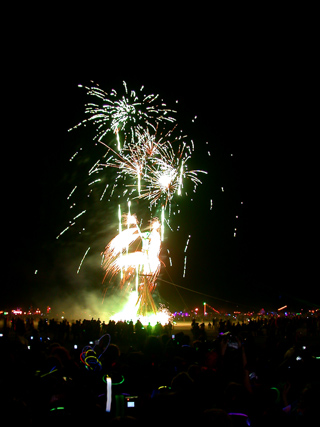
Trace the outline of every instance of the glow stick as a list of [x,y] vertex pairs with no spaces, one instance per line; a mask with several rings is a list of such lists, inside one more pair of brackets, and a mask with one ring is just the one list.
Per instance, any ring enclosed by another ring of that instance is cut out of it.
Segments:
[[112,382],[110,377],[108,375],[106,378],[106,412],[110,412],[111,411],[112,393]]

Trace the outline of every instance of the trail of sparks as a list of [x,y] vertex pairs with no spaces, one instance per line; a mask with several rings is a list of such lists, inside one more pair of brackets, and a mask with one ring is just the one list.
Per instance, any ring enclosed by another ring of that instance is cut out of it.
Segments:
[[58,236],[56,236],[56,239],[59,239],[67,230],[74,225],[75,225],[75,222],[72,223],[58,234]]
[[[186,275],[187,263],[187,255],[185,255],[184,260],[183,277],[184,279]],[[191,237],[191,235],[189,235],[184,249],[184,253],[186,253],[188,249],[188,247]]]
[[77,271],[77,274],[79,274],[81,268],[84,260],[86,257],[90,249],[90,247],[88,247],[84,255],[83,254],[83,258],[82,258]]
[[77,188],[77,186],[75,186],[70,193],[67,198],[68,201],[72,195]]
[[183,278],[187,277],[186,276],[187,261],[187,255],[185,255],[184,260],[183,274]]
[[86,214],[86,210],[83,210],[83,211],[76,215],[73,219],[74,220],[78,218],[84,214],[85,212]]

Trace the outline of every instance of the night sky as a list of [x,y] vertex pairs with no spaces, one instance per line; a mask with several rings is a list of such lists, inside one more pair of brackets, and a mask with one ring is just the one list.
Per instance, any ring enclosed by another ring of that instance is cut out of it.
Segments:
[[[6,63],[2,84],[6,108],[2,130],[2,185],[3,241],[1,306],[50,305],[54,296],[76,295],[79,289],[92,290],[100,297],[102,290],[98,253],[103,250],[116,217],[108,214],[102,224],[103,212],[93,227],[98,236],[76,236],[72,230],[57,242],[56,237],[69,219],[66,197],[82,173],[70,166],[69,158],[81,146],[86,147],[90,157],[90,130],[66,131],[84,118],[85,91],[78,88],[77,84],[90,84],[91,79],[107,91],[114,87],[120,88],[124,79],[130,89],[139,89],[143,83],[148,93],[159,93],[169,107],[178,109],[178,125],[194,140],[196,149],[191,163],[193,168],[208,171],[192,202],[181,200],[181,231],[173,233],[167,231],[162,254],[166,267],[159,278],[198,292],[194,293],[163,282],[159,286],[160,297],[176,309],[194,307],[204,301],[219,309],[258,310],[262,307],[276,309],[286,304],[293,309],[320,304],[316,263],[317,240],[315,175],[317,158],[316,134],[312,132],[315,114],[309,106],[314,96],[312,56],[295,38],[270,39],[265,33],[217,40],[211,31],[184,39],[181,35],[172,43],[156,43],[149,48],[131,47],[131,51],[115,50],[108,44],[105,53],[92,50],[88,41],[83,43],[72,37],[62,44],[48,29],[46,48],[42,50],[39,38],[34,34],[5,50]],[[85,250],[93,241],[93,249],[88,263],[77,277],[76,270]],[[188,248],[186,277],[182,278],[184,249],[189,233],[191,237]],[[169,267],[165,251],[168,247],[173,257],[173,267]],[[196,114],[198,120],[190,122]]]

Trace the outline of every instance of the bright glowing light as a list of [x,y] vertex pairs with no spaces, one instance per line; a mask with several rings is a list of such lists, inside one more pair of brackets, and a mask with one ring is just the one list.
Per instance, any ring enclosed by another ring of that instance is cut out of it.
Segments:
[[[166,226],[179,230],[180,225],[170,226],[170,216],[181,213],[172,198],[193,193],[201,182],[199,175],[208,173],[198,169],[190,170],[190,160],[196,144],[178,128],[175,117],[176,111],[170,109],[157,94],[147,94],[143,86],[138,91],[129,90],[125,80],[119,91],[113,90],[106,92],[97,85],[81,86],[85,89],[89,100],[85,105],[85,118],[70,130],[91,124],[95,131],[95,145],[99,147],[99,159],[95,158],[91,165],[87,167],[87,179],[84,186],[75,185],[66,199],[73,197],[69,222],[56,238],[58,239],[75,224],[82,221],[84,214],[88,215],[96,210],[90,207],[87,200],[82,209],[78,208],[80,188],[84,187],[88,197],[102,205],[108,202],[118,204],[118,233],[110,240],[102,254],[101,266],[104,270],[104,283],[109,282],[111,287],[120,287],[127,306],[115,315],[122,317],[124,311],[127,318],[144,317],[152,313],[154,321],[167,322],[168,314],[156,307],[152,297],[161,268],[160,254]],[[137,199],[139,203],[140,226],[132,210],[131,201]],[[189,235],[185,249],[183,278],[186,274],[187,256],[186,254],[191,235]],[[69,158],[73,164],[77,164],[82,147]],[[149,209],[151,219],[147,227],[142,225],[142,220]],[[90,248],[89,246],[79,264],[78,274]],[[128,211],[125,215],[121,208],[128,202]],[[87,157],[80,167],[87,163]],[[191,121],[196,121],[196,115]],[[98,194],[94,193],[98,187]],[[172,261],[169,256],[170,266]]]
[[[113,238],[104,250],[102,265],[105,270],[105,279],[110,276],[110,279],[120,272],[121,276],[120,286],[123,287],[125,283],[130,285],[135,279],[135,284],[138,294],[136,301],[139,305],[140,314],[146,314],[148,310],[156,313],[156,309],[151,294],[156,286],[155,282],[160,272],[161,265],[159,257],[161,245],[161,237],[159,231],[161,224],[156,218],[150,224],[150,231],[141,232],[136,220],[136,217],[132,215],[126,215],[128,227],[126,228]],[[141,249],[132,250],[132,246],[134,242],[141,245]],[[121,223],[121,210],[119,206],[119,215]],[[119,222],[119,230],[123,229]]]
[[106,379],[106,412],[110,412],[111,411],[112,393],[112,382],[111,377],[107,376]]
[[173,170],[168,173],[164,173],[159,176],[158,181],[159,186],[164,190],[166,190],[170,187],[169,186],[174,179],[176,174],[174,170]]
[[138,292],[136,291],[132,291],[129,295],[129,296],[128,300],[123,309],[111,317],[111,320],[118,321],[132,320],[133,321],[137,320],[137,304],[139,297]]
[[156,313],[152,313],[147,315],[140,315],[138,305],[139,299],[139,295],[137,291],[132,291],[129,295],[128,300],[124,307],[114,315],[110,317],[112,321],[133,321],[135,324],[138,319],[143,325],[147,325],[150,323],[151,326],[154,326],[158,323],[164,324],[168,324],[172,319],[172,315],[166,307],[162,306],[158,309]]

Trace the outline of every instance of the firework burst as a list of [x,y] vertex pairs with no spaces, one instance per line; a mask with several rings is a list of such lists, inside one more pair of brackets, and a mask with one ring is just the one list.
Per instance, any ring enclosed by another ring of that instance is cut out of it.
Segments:
[[107,276],[112,277],[120,273],[121,280],[120,283],[121,289],[125,285],[134,288],[138,298],[135,304],[139,305],[139,314],[144,315],[150,310],[155,313],[157,311],[151,295],[155,288],[156,284],[156,280],[160,272],[161,263],[159,258],[161,245],[160,229],[161,225],[158,219],[153,219],[151,223],[148,231],[141,232],[135,216],[128,214],[126,217],[127,228],[119,232],[109,243],[102,254],[102,265],[105,270],[104,280]]
[[116,135],[118,149],[121,149],[120,136],[120,131],[124,131],[126,140],[129,129],[132,136],[134,135],[136,127],[140,124],[146,124],[154,128],[161,122],[174,122],[175,118],[171,116],[177,112],[168,108],[165,103],[159,100],[159,95],[152,94],[146,95],[143,94],[144,86],[141,87],[139,92],[132,90],[129,93],[126,82],[123,80],[124,93],[121,97],[113,88],[110,93],[105,92],[98,85],[89,87],[80,85],[78,87],[84,87],[87,91],[87,95],[91,97],[95,102],[90,102],[85,105],[85,113],[90,117],[82,121],[75,126],[70,130],[74,129],[89,122],[93,123],[97,128],[95,139],[101,141],[106,136],[108,132],[112,132]]
[[[188,165],[194,150],[193,141],[179,129],[174,117],[175,111],[168,108],[158,95],[150,94],[145,96],[143,85],[139,91],[128,91],[127,84],[123,82],[124,93],[119,94],[113,89],[109,94],[97,86],[84,86],[91,101],[85,105],[85,113],[88,117],[69,130],[91,123],[96,129],[94,139],[97,145],[105,149],[103,155],[90,167],[88,174],[90,181],[86,186],[90,188],[88,198],[97,186],[103,184],[104,188],[100,196],[100,203],[107,198],[109,202],[117,199],[117,203],[128,203],[128,214],[121,216],[121,204],[118,209],[119,217],[118,234],[109,242],[102,253],[102,266],[105,272],[103,281],[111,283],[118,277],[121,290],[127,289],[136,296],[135,311],[144,316],[148,311],[156,313],[157,309],[152,297],[161,268],[160,254],[165,222],[169,225],[172,199],[187,193],[184,189],[184,181],[191,181],[194,187],[194,193],[201,182],[198,174],[207,172],[200,170],[191,170]],[[144,207],[150,211],[151,218],[148,230],[140,230],[136,216],[130,213],[131,200],[140,199],[140,209]],[[84,209],[70,221],[70,225],[59,234],[58,238],[74,225],[77,218],[85,214],[88,209]],[[74,186],[67,199],[70,200],[78,186]],[[78,272],[90,248],[89,247],[82,258]],[[165,219],[165,211],[169,207],[169,217]],[[70,159],[71,162],[80,152],[76,152]],[[113,170],[115,174],[106,173]],[[160,222],[156,217],[162,218]]]
[[[98,163],[96,170],[100,171],[101,167],[115,167],[118,171],[117,178],[117,182],[122,180],[125,187],[133,190],[132,194],[133,198],[147,199],[151,207],[159,202],[166,207],[176,193],[182,195],[183,181],[190,178],[196,188],[201,182],[197,173],[206,173],[205,171],[188,169],[188,161],[191,157],[193,144],[187,144],[187,136],[180,136],[172,137],[173,130],[163,136],[157,137],[157,131],[150,135],[150,129],[137,128],[137,139],[136,143],[132,143],[125,149],[118,153],[108,145],[104,144],[111,154],[105,163]],[[135,179],[136,185],[132,184],[132,181],[126,181],[127,177]],[[137,194],[133,194],[134,190]]]

